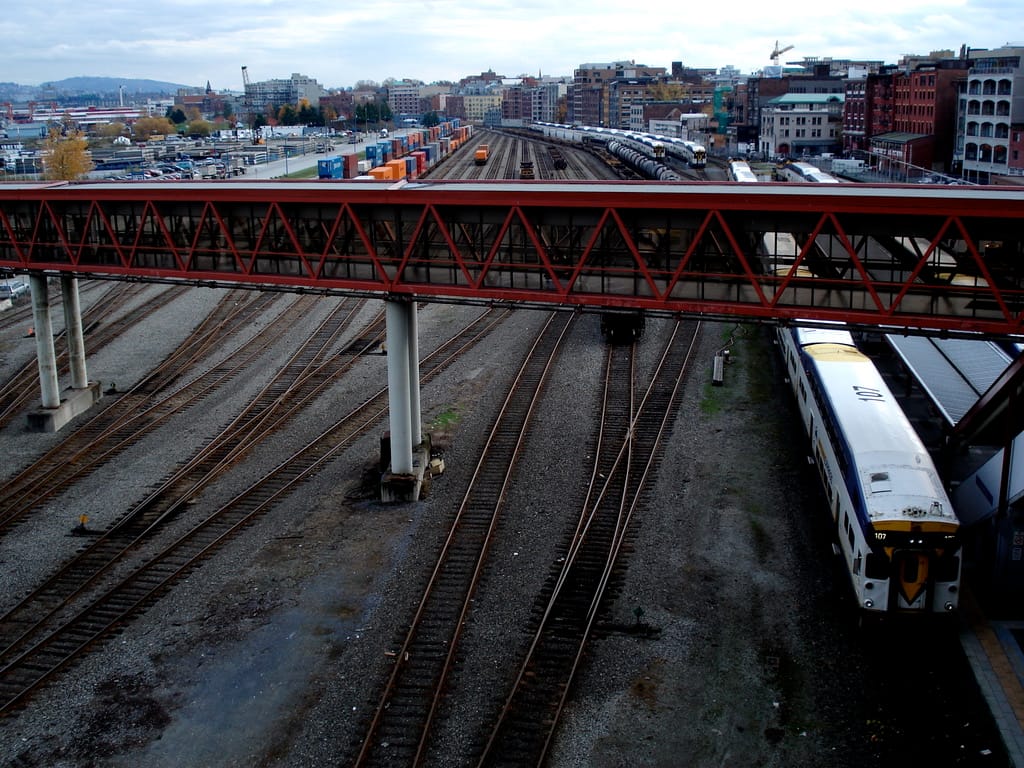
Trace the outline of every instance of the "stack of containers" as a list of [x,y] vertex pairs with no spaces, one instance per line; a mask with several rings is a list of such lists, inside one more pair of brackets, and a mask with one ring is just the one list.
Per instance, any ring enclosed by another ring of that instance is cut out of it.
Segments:
[[343,165],[343,178],[351,179],[361,174],[359,167],[360,162],[357,155],[354,153],[342,155]]
[[405,163],[405,173],[407,178],[412,179],[418,178],[419,173],[417,160],[411,153],[402,158]]
[[427,155],[425,151],[418,149],[410,153],[410,159],[414,160],[415,164],[415,173],[410,175],[415,178],[425,172],[428,166],[427,163]]

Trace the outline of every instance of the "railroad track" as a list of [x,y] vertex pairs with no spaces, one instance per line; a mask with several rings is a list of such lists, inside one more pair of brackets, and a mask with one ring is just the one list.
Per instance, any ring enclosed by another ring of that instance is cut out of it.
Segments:
[[[33,311],[31,303],[31,293],[24,296],[9,309],[0,314],[0,332],[16,327],[25,328],[33,324]],[[79,297],[87,297],[97,293],[99,297],[98,302],[104,302],[119,288],[124,286],[112,285],[105,281],[95,280],[79,280]],[[49,291],[51,305],[61,303],[61,292],[59,287],[52,287]]]
[[[35,691],[117,627],[150,605],[178,579],[192,570],[256,517],[263,514],[278,500],[333,459],[356,438],[371,429],[387,412],[387,389],[382,389],[231,501],[213,511],[166,548],[119,572],[119,576],[74,605],[69,602],[76,592],[57,600],[43,586],[23,601],[23,605],[0,619],[5,649],[0,652],[0,714],[8,714],[24,704]],[[488,310],[424,359],[421,365],[422,381],[432,379],[492,331],[508,315],[507,311]],[[125,536],[115,561],[134,547],[137,540]],[[14,642],[7,642],[12,626],[20,621],[22,633]],[[34,623],[29,625],[20,613],[34,613]],[[366,346],[376,348],[381,338],[374,336]],[[82,577],[69,573],[68,580],[83,582]],[[71,563],[65,570],[75,570],[81,564]],[[307,378],[317,379],[316,371],[309,371]],[[297,410],[308,401],[291,404]]]
[[[220,435],[208,444],[180,469],[107,531],[92,541],[70,561],[0,618],[0,664],[10,658],[53,613],[92,584],[97,578],[141,543],[152,538],[170,519],[180,513],[193,498],[262,440],[283,426],[285,422],[352,364],[353,360],[341,361],[329,351],[346,324],[350,314],[343,306],[360,301],[342,302],[297,351],[289,362]],[[382,312],[374,322],[379,339],[383,337]],[[304,303],[315,301],[314,297],[304,297]]]
[[[177,298],[189,288],[171,287],[143,305],[118,316],[125,303],[147,289],[146,285],[116,285],[100,298],[92,308],[82,314],[82,322],[89,352],[93,353],[109,344],[125,332]],[[34,360],[25,365],[0,387],[0,426],[6,425],[25,409],[33,399],[40,399],[38,363]],[[67,348],[56,352],[56,362],[59,374],[66,374],[69,369]]]
[[[552,180],[591,180],[595,178],[618,178],[613,171],[593,158],[590,154],[565,143],[551,143],[523,135],[502,131],[482,129],[475,132],[464,153],[460,151],[454,156],[424,174],[425,179],[457,179],[520,180],[521,161],[527,158],[533,162],[537,179]],[[474,166],[472,149],[479,143],[487,143],[490,149],[490,159],[485,166]],[[555,145],[566,164],[566,169],[555,169],[548,148]]]
[[[527,654],[481,756],[479,766],[543,766],[555,729],[617,568],[622,568],[620,560],[632,517],[641,505],[648,478],[657,466],[662,438],[676,411],[677,393],[686,375],[699,328],[697,323],[678,322],[666,345],[650,385],[639,404],[633,406],[632,384],[615,371],[625,367],[614,348],[609,351],[602,423],[609,423],[613,430],[608,436],[602,431],[588,495],[566,557],[557,576]],[[627,423],[624,428],[622,402],[630,403]],[[611,409],[620,406],[618,415]]]
[[[621,567],[621,553],[631,517],[641,501],[648,476],[656,464],[663,430],[675,414],[676,394],[685,374],[698,325],[679,323],[666,344],[650,384],[639,403],[635,394],[634,346],[610,346],[607,353],[604,394],[591,479],[572,539],[566,542],[563,568],[551,578],[538,615],[536,634],[521,665],[510,692],[493,714],[481,713],[492,725],[481,725],[479,765],[541,765],[570,685],[616,568]],[[487,580],[489,547],[496,534],[499,509],[529,417],[529,410],[520,407],[500,415],[402,645],[393,654],[393,669],[368,725],[355,766],[418,766],[438,757],[431,731],[453,707],[446,697],[451,669],[460,665],[459,642],[480,580]],[[532,352],[527,366],[545,370],[555,353],[548,341],[543,354]],[[526,394],[513,391],[508,400],[526,400]],[[539,386],[533,383],[527,393],[536,399]],[[497,680],[507,679],[504,671],[493,672]]]
[[310,298],[294,298],[278,319],[222,360],[177,389],[170,388],[227,340],[265,312],[280,297],[268,294],[254,296],[251,292],[233,291],[226,294],[210,314],[175,351],[142,380],[68,435],[61,442],[4,484],[0,496],[0,534],[23,519],[43,503],[109,462],[172,418],[207,398],[253,364],[266,347],[272,344],[309,311]]
[[551,316],[545,326],[520,369],[494,425],[422,599],[395,659],[392,672],[372,717],[355,766],[379,766],[417,765],[423,756],[432,723],[474,593],[483,569],[506,491],[535,406],[574,316]]

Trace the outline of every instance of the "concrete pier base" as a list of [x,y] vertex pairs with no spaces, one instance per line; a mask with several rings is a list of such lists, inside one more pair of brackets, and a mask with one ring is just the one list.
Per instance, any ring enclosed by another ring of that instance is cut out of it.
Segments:
[[409,473],[393,473],[389,455],[386,459],[383,452],[389,451],[388,436],[382,440],[382,464],[386,467],[381,476],[380,489],[381,501],[387,503],[398,503],[416,501],[429,489],[431,477],[430,471],[431,441],[429,434],[424,434],[422,442],[413,448],[413,471]]
[[56,432],[76,416],[84,412],[94,405],[101,398],[100,382],[89,382],[86,387],[75,389],[70,388],[65,390],[58,406],[54,408],[41,407],[29,413],[27,419],[29,432]]

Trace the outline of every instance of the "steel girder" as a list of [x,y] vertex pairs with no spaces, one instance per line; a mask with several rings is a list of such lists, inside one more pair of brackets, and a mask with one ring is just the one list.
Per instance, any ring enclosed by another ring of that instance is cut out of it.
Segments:
[[1020,336],[1024,330],[1024,188],[974,187],[616,182],[612,183],[481,182],[403,183],[267,182],[0,184],[0,271],[72,273],[84,277],[175,281],[294,290],[342,292],[443,301],[505,302],[530,306],[630,309],[658,313],[789,322],[841,322],[906,331]]

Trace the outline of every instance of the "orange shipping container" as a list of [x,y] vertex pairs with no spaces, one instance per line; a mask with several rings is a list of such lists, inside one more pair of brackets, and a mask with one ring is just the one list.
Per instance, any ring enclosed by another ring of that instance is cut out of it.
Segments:
[[385,166],[378,166],[370,169],[368,172],[369,175],[378,180],[391,180],[391,169]]
[[391,178],[395,180],[400,180],[406,176],[406,162],[404,158],[402,159],[394,159],[385,164],[385,167],[388,167],[392,169],[392,174]]

